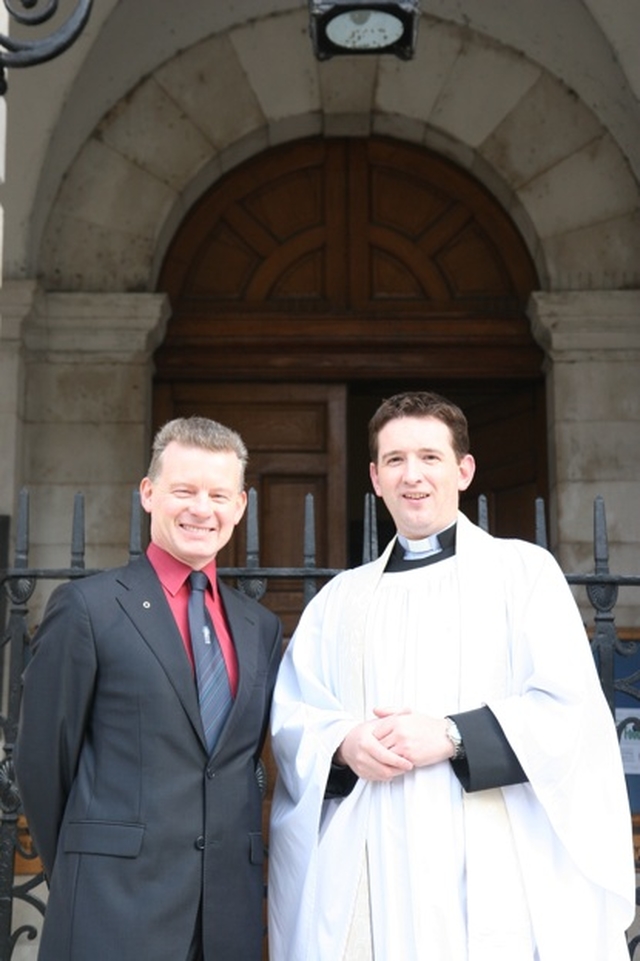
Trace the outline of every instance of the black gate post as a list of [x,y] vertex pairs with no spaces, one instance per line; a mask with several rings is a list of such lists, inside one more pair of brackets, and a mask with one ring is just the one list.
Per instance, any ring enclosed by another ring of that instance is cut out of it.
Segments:
[[21,680],[29,638],[27,628],[27,603],[35,590],[36,579],[30,576],[19,577],[19,571],[28,569],[29,523],[29,506],[28,493],[24,490],[20,492],[17,522],[14,575],[3,583],[11,605],[8,625],[3,644],[9,646],[9,677],[6,713],[1,719],[4,737],[4,757],[0,763],[0,961],[10,961],[15,944],[23,933],[31,940],[37,938],[37,929],[31,925],[24,925],[11,933],[13,899],[20,898],[44,912],[44,905],[29,893],[42,879],[41,875],[22,885],[16,886],[14,882],[14,864],[17,850],[27,859],[36,855],[21,849],[18,834],[18,819],[21,805],[13,770],[13,751],[18,725],[21,696]]

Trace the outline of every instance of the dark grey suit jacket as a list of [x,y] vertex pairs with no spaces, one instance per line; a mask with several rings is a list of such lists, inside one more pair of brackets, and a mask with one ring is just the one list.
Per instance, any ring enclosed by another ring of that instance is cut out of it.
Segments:
[[235,703],[212,757],[207,756],[192,671],[161,585],[145,556],[124,567],[67,584],[55,590],[33,644],[34,655],[25,672],[22,715],[15,753],[16,774],[30,828],[51,885],[38,961],[180,961],[187,956],[202,896],[204,961],[257,961],[261,958],[264,848],[261,830],[262,802],[255,771],[266,733],[272,692],[281,652],[281,626],[277,618],[262,606],[221,584],[220,588],[238,658],[239,684]]

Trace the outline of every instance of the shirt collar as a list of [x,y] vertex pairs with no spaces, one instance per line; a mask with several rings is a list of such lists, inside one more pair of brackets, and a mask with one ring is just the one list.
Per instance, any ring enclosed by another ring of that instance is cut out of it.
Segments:
[[[183,586],[192,569],[190,566],[179,560],[151,541],[147,549],[147,557],[154,569],[162,585],[171,596],[175,596]],[[201,569],[208,577],[214,599],[216,596],[216,581],[217,571],[215,558]]]

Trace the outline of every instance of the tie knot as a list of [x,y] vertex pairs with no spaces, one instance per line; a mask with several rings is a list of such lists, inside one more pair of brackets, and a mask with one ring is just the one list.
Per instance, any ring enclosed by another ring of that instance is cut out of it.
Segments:
[[202,571],[191,571],[189,578],[191,590],[201,591],[203,592],[206,590],[209,580],[206,574]]

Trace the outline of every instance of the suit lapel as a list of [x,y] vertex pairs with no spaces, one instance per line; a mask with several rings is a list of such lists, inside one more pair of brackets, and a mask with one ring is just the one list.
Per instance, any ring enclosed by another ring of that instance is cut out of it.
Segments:
[[126,614],[163,668],[169,681],[198,735],[204,744],[204,736],[192,669],[186,654],[181,636],[161,585],[150,563],[144,556],[130,564],[120,572],[118,580],[123,589],[117,599]]
[[[123,589],[117,599],[124,611],[162,666],[196,733],[206,748],[193,673],[184,649],[183,642],[160,583],[149,561],[143,556],[130,564],[120,572],[118,580]],[[253,688],[257,668],[258,650],[255,619],[240,594],[219,582],[219,588],[235,649],[238,663],[238,690],[229,716],[213,753],[217,754],[240,721]]]
[[219,581],[218,586],[235,648],[238,665],[238,688],[232,709],[218,741],[214,753],[224,746],[226,739],[240,721],[254,686],[258,655],[257,623],[249,607],[240,594]]

